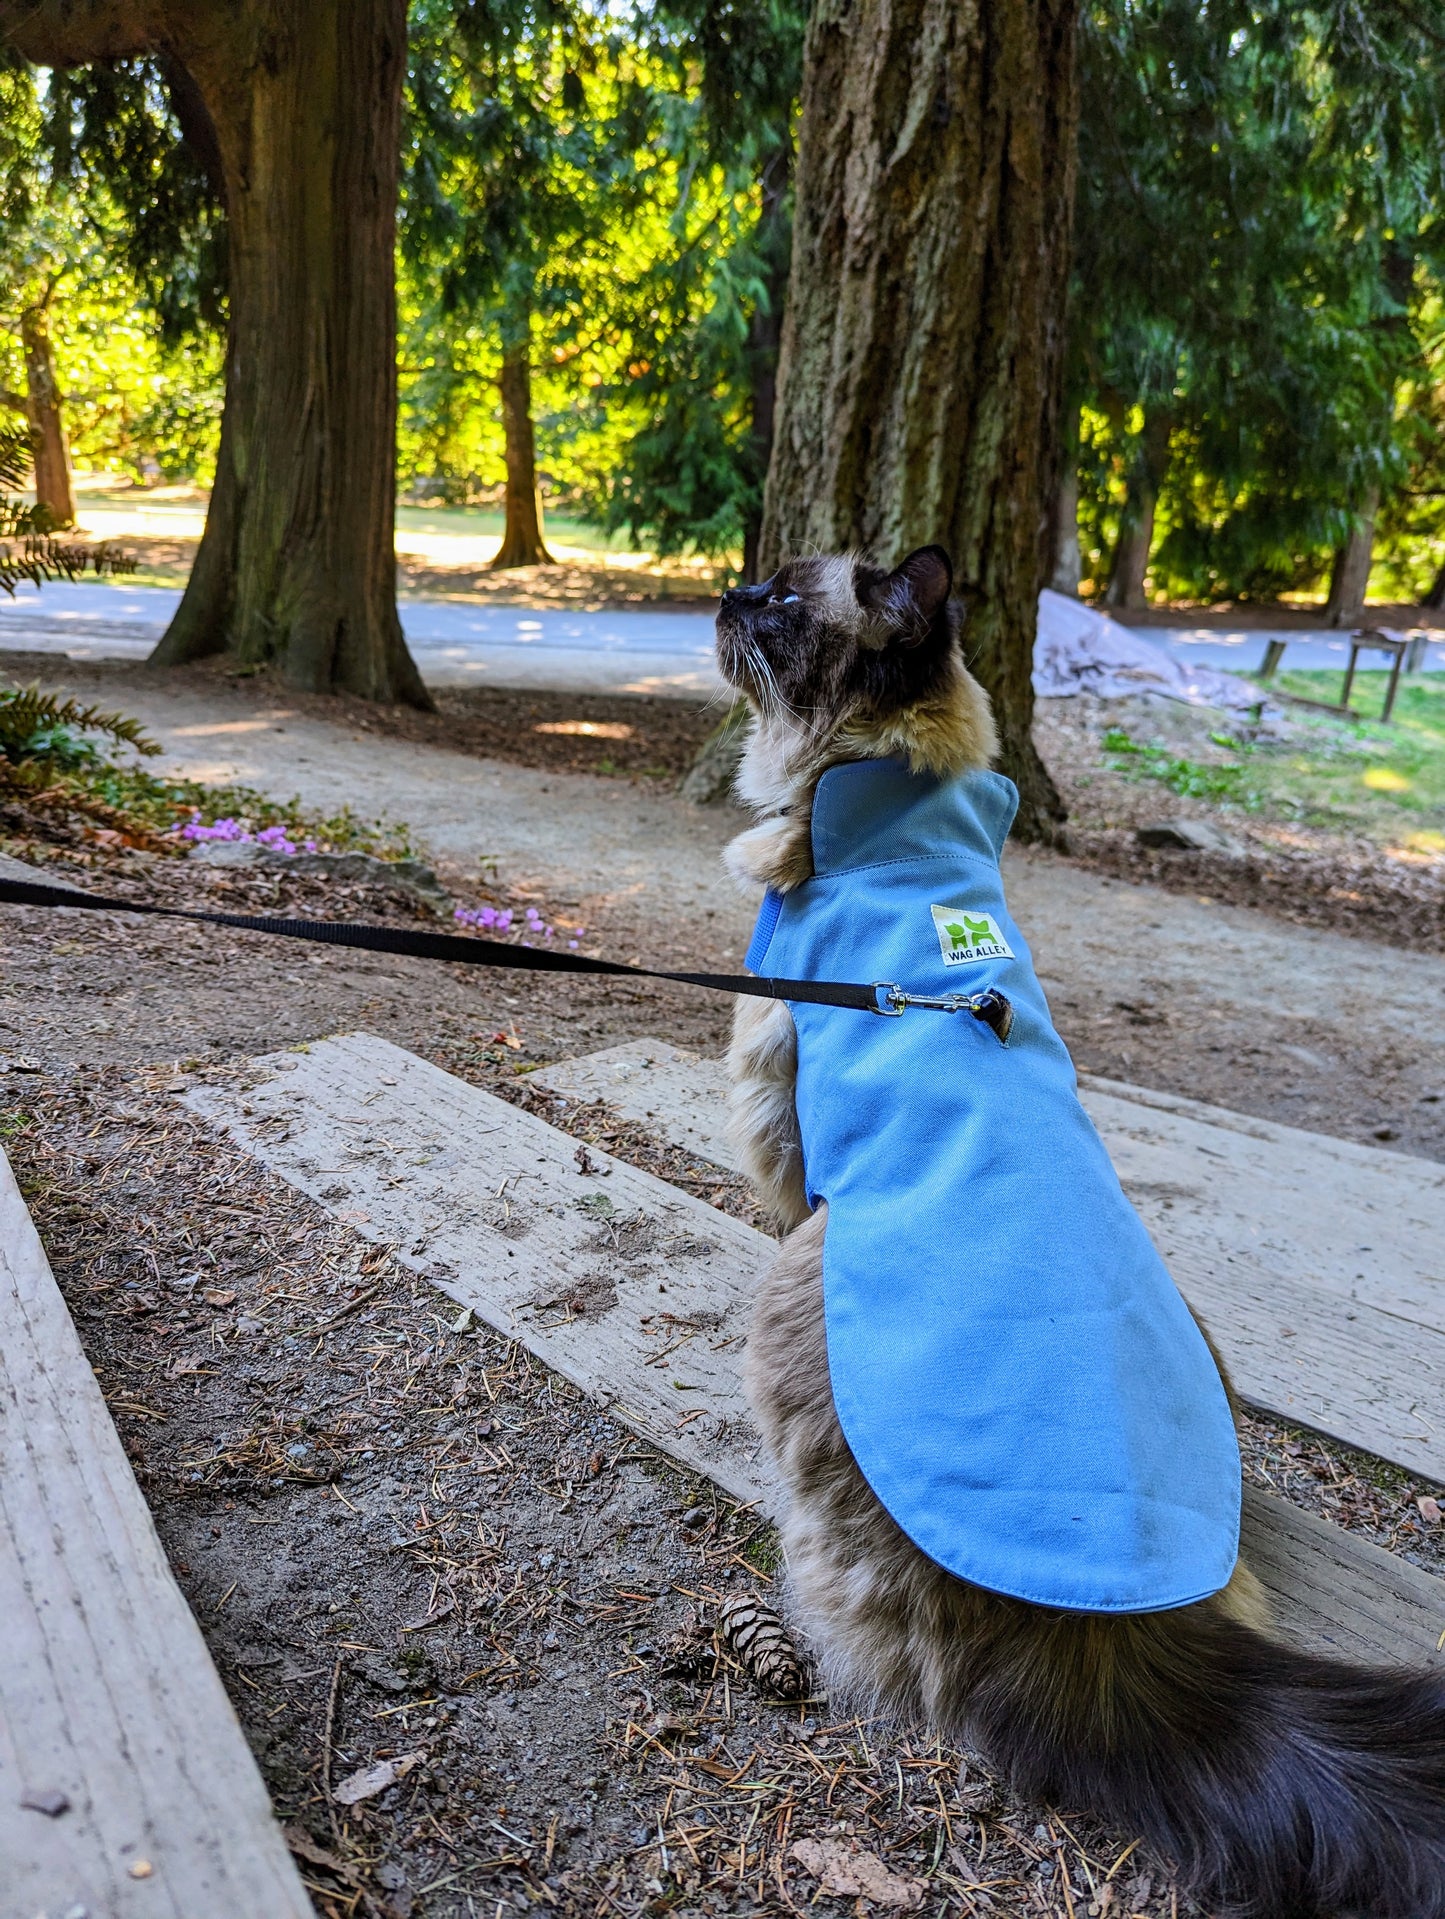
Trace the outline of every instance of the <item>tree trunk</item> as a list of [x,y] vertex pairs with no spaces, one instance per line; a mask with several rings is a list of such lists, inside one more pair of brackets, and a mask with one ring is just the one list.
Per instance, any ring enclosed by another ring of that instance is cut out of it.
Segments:
[[1131,472],[1103,604],[1123,610],[1140,611],[1147,605],[1145,585],[1152,544],[1158,495],[1168,466],[1171,420],[1165,412],[1147,412]]
[[230,249],[227,384],[217,471],[206,529],[181,606],[153,658],[164,665],[228,650],[247,663],[275,660],[295,686],[431,704],[404,643],[395,605],[394,513],[396,380],[394,254],[406,0],[51,0],[0,0],[0,35],[36,64],[65,66],[163,51],[189,74],[214,132],[224,180]]
[[1358,624],[1364,614],[1365,598],[1371,568],[1375,518],[1379,503],[1378,487],[1368,490],[1345,543],[1335,552],[1325,613],[1326,624],[1336,628]]
[[744,515],[743,582],[753,584],[760,578],[758,567],[763,516],[762,494],[770,463],[775,427],[778,361],[789,280],[791,228],[787,202],[793,159],[790,141],[772,153],[762,170],[758,247],[764,266],[763,291],[750,320],[747,355],[751,386],[752,412],[749,440],[749,464],[757,492],[756,504]]
[[1051,571],[1075,147],[1075,8],[1071,0],[817,0],[806,36],[791,280],[779,371],[778,422],[765,499],[760,565],[769,571],[786,552],[864,546],[888,563],[919,543],[945,543],[971,602],[965,650],[992,697],[1002,740],[1002,765],[1020,787],[1019,836],[1051,839],[1065,809],[1031,739],[1031,667],[1040,590]]
[[70,455],[64,428],[49,329],[49,302],[43,301],[25,308],[21,315],[21,335],[27,382],[26,411],[32,434],[34,476],[37,502],[48,510],[58,527],[74,524],[75,510]]
[[1434,610],[1445,609],[1445,564],[1442,564],[1424,598],[1422,605],[1425,609]]
[[536,475],[534,430],[531,409],[530,319],[509,330],[505,337],[500,387],[505,443],[506,480],[504,533],[501,548],[490,564],[494,571],[552,563],[542,533],[542,510]]
[[1053,536],[1053,571],[1048,585],[1056,592],[1077,597],[1082,577],[1082,559],[1078,522],[1079,494],[1077,468],[1071,459],[1062,474],[1056,491]]

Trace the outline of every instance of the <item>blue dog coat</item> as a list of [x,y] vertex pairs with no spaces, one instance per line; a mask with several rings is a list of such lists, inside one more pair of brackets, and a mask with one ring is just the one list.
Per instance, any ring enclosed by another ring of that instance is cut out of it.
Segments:
[[1018,798],[1010,781],[984,771],[941,782],[891,760],[839,765],[821,776],[811,814],[815,877],[785,895],[767,894],[746,960],[751,971],[784,977],[896,982],[912,993],[1001,990],[1015,1008],[1007,1043],[970,1016],[912,1009],[899,1018],[790,1002],[798,1038],[797,1106],[809,1203],[828,1202],[824,1289],[830,1377],[841,1426],[867,1482],[906,1535],[938,1564],[977,1586],[1049,1607],[1135,1613],[1190,1604],[1225,1586],[1237,1560],[1241,1473],[1233,1422],[1216,1365],[1078,1099],[1074,1071],[1003,895],[998,859]]

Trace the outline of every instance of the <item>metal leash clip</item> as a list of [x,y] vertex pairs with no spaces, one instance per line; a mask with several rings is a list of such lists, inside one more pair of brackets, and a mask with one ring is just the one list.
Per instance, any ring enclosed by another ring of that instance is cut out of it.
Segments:
[[941,1011],[950,1014],[965,1011],[988,1026],[1002,1043],[1006,1042],[1013,1023],[1014,1009],[1007,997],[994,989],[972,994],[955,993],[938,996],[908,994],[895,982],[873,982],[873,990],[880,1000],[871,1010],[884,1017],[901,1017],[906,1009],[914,1007]]

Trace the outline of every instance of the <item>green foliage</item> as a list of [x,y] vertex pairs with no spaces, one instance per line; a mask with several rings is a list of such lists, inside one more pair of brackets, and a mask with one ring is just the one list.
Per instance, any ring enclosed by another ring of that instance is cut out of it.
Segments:
[[17,332],[21,310],[42,301],[48,309],[67,434],[76,464],[173,479],[210,479],[218,435],[222,385],[225,233],[217,198],[183,140],[157,63],[135,61],[51,73],[42,99],[28,67],[0,67],[0,390],[15,396],[28,384]]
[[[1445,507],[1421,485],[1438,466],[1442,441],[1439,407],[1420,401],[1439,389],[1439,291],[1445,264],[1444,12],[1437,2],[1362,9],[1346,0],[1306,6],[1284,0],[1096,0],[1085,12],[1073,389],[1083,408],[1080,468],[1087,572],[1102,584],[1120,523],[1149,464],[1149,425],[1168,442],[1151,570],[1158,590],[1201,598],[1260,596],[1315,581],[1372,488],[1385,494],[1385,538],[1445,533]],[[1411,515],[1388,508],[1403,493],[1416,501]]]
[[539,465],[556,493],[667,552],[735,550],[760,508],[762,477],[752,396],[772,362],[753,322],[779,311],[788,251],[786,191],[804,12],[793,0],[743,6],[720,0],[659,5],[636,17],[536,4],[518,10],[421,0],[412,7],[401,239],[403,336],[402,477],[439,475],[449,498],[464,499],[503,477],[495,389],[505,339],[525,337],[531,345]]
[[1253,796],[1243,789],[1245,767],[1237,763],[1206,764],[1170,753],[1160,746],[1135,741],[1124,728],[1110,728],[1103,737],[1104,750],[1113,756],[1112,765],[1132,777],[1158,781],[1180,796],[1249,805]]
[[15,689],[0,689],[0,757],[14,765],[28,760],[64,769],[99,763],[99,752],[87,735],[100,735],[118,745],[129,745],[144,756],[157,756],[163,748],[146,736],[138,720],[44,692],[37,686]]
[[31,442],[28,428],[0,424],[0,588],[13,597],[17,585],[27,580],[38,588],[45,581],[59,578],[74,579],[89,568],[101,575],[129,572],[132,562],[107,543],[91,547],[54,539],[52,517],[44,507],[24,502],[7,494],[3,489],[20,484],[31,461]]
[[[53,188],[77,201],[95,240],[126,273],[154,315],[165,344],[224,327],[227,243],[219,156],[209,124],[185,74],[166,57],[146,57],[50,71],[40,138]],[[186,105],[192,137],[185,132],[176,93]]]

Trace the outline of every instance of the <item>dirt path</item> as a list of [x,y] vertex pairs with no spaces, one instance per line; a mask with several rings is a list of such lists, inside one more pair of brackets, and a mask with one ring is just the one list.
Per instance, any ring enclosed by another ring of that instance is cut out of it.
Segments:
[[[1011,907],[1031,942],[1062,1028],[1082,1067],[1318,1130],[1445,1159],[1445,959],[1281,922],[1259,912],[1109,878],[1047,854],[1012,851],[1005,864]],[[500,881],[580,919],[619,956],[725,965],[741,959],[755,909],[725,875],[718,856],[740,819],[729,807],[695,808],[653,785],[517,765],[338,726],[242,684],[171,689],[135,673],[106,684],[167,748],[157,767],[209,781],[238,781],[330,814],[345,805],[405,822],[443,870],[461,878],[493,864]],[[338,1007],[308,991],[310,1010],[293,1005],[288,963],[255,1013],[258,1043],[324,1030]],[[570,1049],[565,1000],[529,988],[497,994],[499,1007],[552,1006],[542,1044]],[[721,1009],[696,1004],[666,1036],[695,1044],[721,1038]],[[370,967],[353,960],[342,964],[349,977],[411,979],[405,966]],[[183,998],[169,1000],[166,1044],[174,1055]],[[95,698],[97,675],[85,674],[76,688]],[[226,1045],[240,1044],[236,1019],[227,1016]],[[144,1032],[132,1028],[128,1044],[144,1049]]]

